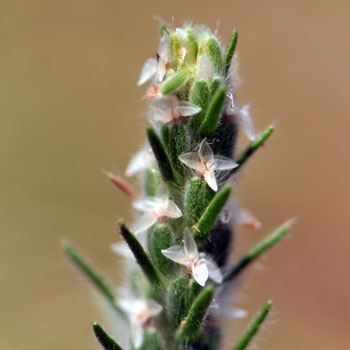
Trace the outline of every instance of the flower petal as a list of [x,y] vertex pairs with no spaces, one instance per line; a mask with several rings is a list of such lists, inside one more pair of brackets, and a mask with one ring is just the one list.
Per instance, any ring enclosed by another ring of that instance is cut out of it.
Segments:
[[126,174],[128,177],[133,176],[137,174],[147,167],[152,165],[152,163],[154,160],[153,156],[148,147],[144,147],[137,153],[134,156],[131,160],[126,170]]
[[201,111],[201,107],[187,103],[182,102],[181,105],[180,105],[175,108],[175,113],[179,116],[189,116],[194,115],[200,112]]
[[215,175],[214,170],[209,170],[204,173],[204,178],[209,187],[214,191],[217,192],[218,188],[217,181]]
[[143,215],[142,215],[137,226],[136,226],[134,234],[138,234],[146,230],[156,223],[157,219],[157,217],[151,212],[147,212]]
[[237,167],[238,165],[237,163],[230,159],[226,157],[222,156],[215,156],[213,167],[216,170],[229,170]]
[[209,276],[210,279],[219,284],[221,284],[223,280],[223,276],[219,268],[215,262],[214,261],[206,260],[206,265],[208,270]]
[[249,111],[250,107],[250,105],[244,105],[240,110],[238,116],[238,122],[240,127],[247,137],[251,141],[255,140],[256,136],[254,125]]
[[189,259],[185,253],[183,247],[179,245],[175,246],[173,246],[167,249],[163,249],[161,253],[169,259],[180,264],[186,265],[190,262]]
[[162,310],[162,306],[156,302],[150,299],[148,300],[147,301],[147,312],[150,318],[155,316],[159,314]]
[[193,276],[197,283],[203,287],[208,279],[208,269],[206,264],[204,263],[202,264],[193,264],[192,268],[192,272]]
[[174,201],[170,200],[167,201],[167,206],[166,210],[165,210],[168,217],[173,218],[178,218],[182,216],[182,212],[181,211]]
[[242,319],[246,317],[248,313],[247,312],[246,310],[236,307],[225,307],[220,310],[220,314],[226,318],[231,319]]
[[157,52],[159,56],[159,57],[163,58],[167,58],[168,57],[169,49],[169,40],[168,35],[165,31],[160,41]]
[[243,208],[239,206],[237,202],[234,212],[234,220],[236,224],[251,228],[260,229],[262,225],[260,221],[255,218],[250,212]]
[[165,123],[169,122],[173,120],[173,116],[170,108],[164,111],[155,111],[152,115],[152,120],[159,123]]
[[209,163],[213,162],[214,158],[214,154],[206,139],[207,138],[203,139],[200,145],[198,153],[199,153],[199,156],[203,163],[204,162]]
[[142,85],[146,82],[155,74],[157,70],[158,64],[157,60],[153,58],[149,58],[145,63],[143,67],[137,84],[138,86]]
[[191,258],[191,260],[198,260],[199,256],[198,249],[195,241],[193,236],[191,232],[187,227],[184,231],[184,251],[187,257]]
[[131,335],[132,343],[136,349],[139,349],[141,347],[144,337],[144,331],[143,327],[140,323],[136,322],[132,322],[131,327]]
[[166,69],[167,61],[163,58],[160,57],[159,60],[156,73],[157,78],[159,82],[163,82],[164,78],[166,74]]
[[197,170],[199,173],[203,174],[204,170],[205,170],[199,156],[197,152],[191,152],[189,153],[185,153],[180,155],[179,158],[180,161],[190,168]]
[[149,197],[145,197],[147,198],[139,200],[133,202],[133,207],[138,210],[144,212],[152,212],[156,210],[160,207],[161,207],[164,201],[158,198]]

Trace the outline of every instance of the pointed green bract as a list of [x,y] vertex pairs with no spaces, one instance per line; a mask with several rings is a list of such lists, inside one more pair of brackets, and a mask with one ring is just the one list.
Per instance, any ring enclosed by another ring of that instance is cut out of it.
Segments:
[[221,52],[220,46],[217,40],[213,37],[212,37],[208,39],[207,44],[207,53],[209,58],[211,62],[215,68],[217,73],[220,73],[223,67],[222,57]]
[[165,81],[160,90],[161,94],[163,95],[167,95],[173,92],[179,88],[182,84],[184,84],[189,77],[190,75],[190,70],[188,69],[183,69],[181,70],[180,70],[172,76],[169,80]]
[[231,185],[225,185],[215,196],[206,209],[196,225],[196,229],[193,230],[193,233],[196,238],[202,238],[207,236],[213,228],[221,212],[228,200],[232,189]]
[[163,346],[159,337],[158,333],[154,331],[150,330],[146,330],[144,335],[144,339],[142,344],[140,348],[140,350],[163,350]]
[[216,194],[216,192],[211,189],[206,182],[203,182],[202,185],[202,189],[200,195],[198,199],[199,210],[200,216],[202,215],[208,206],[209,204],[213,199]]
[[99,342],[105,350],[123,350],[104,330],[98,323],[94,323],[93,325],[93,329],[96,337]]
[[169,43],[170,57],[172,65],[176,71],[178,69],[180,64],[181,54],[180,49],[181,51],[180,41],[178,36],[177,33],[174,32],[169,35]]
[[181,321],[184,319],[188,312],[188,295],[189,291],[188,287],[189,281],[188,277],[183,275],[179,275],[174,281],[171,285],[169,290],[168,297],[168,303],[171,316],[174,322],[176,327],[180,325]]
[[184,176],[184,168],[182,164],[179,159],[179,156],[184,153],[190,148],[190,144],[191,140],[186,126],[183,123],[179,122],[174,124],[170,127],[169,152],[173,168],[179,176]]
[[166,249],[173,245],[172,233],[170,227],[165,224],[159,224],[152,229],[148,234],[148,248],[151,260],[154,265],[164,276],[168,277],[172,276],[177,269],[176,264],[171,261],[164,256],[161,251],[162,249]]
[[164,34],[165,33],[169,34],[169,32],[168,28],[166,24],[161,24],[160,27],[160,32],[161,38]]
[[294,222],[293,218],[292,220],[289,220],[284,223],[269,235],[257,244],[247,253],[247,257],[251,259],[255,259],[272,246],[284,236],[289,230]]
[[234,350],[242,350],[246,349],[248,345],[251,341],[259,329],[261,325],[264,321],[270,310],[272,305],[272,304],[271,300],[267,301],[258,314],[250,325],[247,330],[243,336],[234,348]]
[[202,181],[199,177],[195,177],[190,179],[187,183],[185,191],[185,208],[184,215],[188,226],[191,227],[199,220],[201,213],[201,209],[199,201],[200,195],[202,188]]
[[151,261],[141,245],[137,239],[128,229],[124,224],[120,224],[119,229],[120,227],[120,232],[123,237],[134,255],[138,264],[151,284],[160,287],[164,289],[165,285],[158,272]]
[[113,307],[120,315],[124,316],[124,312],[115,304],[116,297],[112,291],[111,287],[107,284],[101,274],[97,270],[74,246],[67,242],[62,242],[62,248],[64,252],[74,263],[89,279],[99,290],[104,296],[112,305]]
[[199,293],[201,288],[199,284],[194,280],[191,280],[190,283],[189,288],[188,303],[188,307],[190,308],[194,301],[197,297]]
[[270,234],[268,235],[262,240],[250,249],[248,253],[244,257],[239,260],[237,264],[232,267],[224,276],[224,281],[230,281],[238,275],[250,264],[257,259],[260,255],[266,251],[281,239],[290,229],[295,220],[292,219],[287,221]]
[[190,95],[190,99],[191,103],[200,107],[201,107],[201,111],[192,118],[191,123],[191,127],[195,136],[198,137],[198,131],[203,120],[208,106],[209,98],[209,88],[208,84],[204,79],[200,79],[193,83]]
[[160,172],[164,179],[175,183],[175,178],[174,171],[167,153],[162,142],[157,134],[152,127],[146,127],[146,133],[150,144],[157,162]]
[[230,41],[226,51],[225,60],[225,75],[227,75],[228,74],[234,52],[237,44],[238,38],[238,33],[236,29],[234,29],[231,35]]
[[215,93],[221,84],[222,80],[220,76],[214,77],[210,84],[209,89],[210,96],[213,97]]
[[209,307],[213,299],[214,294],[214,290],[212,286],[209,286],[202,291],[197,297],[193,303],[191,307],[183,325],[180,331],[180,337],[187,340],[192,341],[198,338],[203,321],[207,313]]
[[156,174],[156,171],[152,169],[147,169],[145,170],[144,179],[144,184],[145,192],[147,197],[155,197],[157,193],[157,189],[159,184],[159,176],[160,175]]
[[274,125],[271,125],[267,128],[253,141],[251,143],[238,157],[236,161],[236,163],[240,165],[238,167],[233,169],[232,172],[234,172],[238,170],[238,168],[244,164],[255,151],[261,147],[264,143],[271,135],[275,129]]
[[164,146],[168,153],[170,150],[171,136],[170,125],[167,123],[161,127],[161,136]]
[[202,136],[208,136],[212,135],[215,131],[217,127],[222,110],[226,94],[226,90],[225,86],[220,86],[216,91],[208,107],[207,112],[203,121],[201,125],[200,131]]
[[198,42],[194,31],[193,28],[189,27],[185,29],[185,30],[187,34],[188,45],[187,49],[187,53],[185,59],[186,63],[190,64],[194,64],[196,62],[198,53]]

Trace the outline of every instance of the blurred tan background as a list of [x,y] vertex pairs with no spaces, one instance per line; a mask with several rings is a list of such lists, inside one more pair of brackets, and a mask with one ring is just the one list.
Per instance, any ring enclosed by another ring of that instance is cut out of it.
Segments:
[[240,181],[237,197],[263,221],[263,230],[256,232],[241,230],[237,237],[241,252],[287,218],[297,215],[301,218],[290,236],[249,272],[240,282],[235,304],[250,311],[248,319],[227,323],[226,345],[231,345],[257,309],[270,297],[274,300],[274,312],[252,348],[292,350],[296,349],[345,350],[349,348],[349,243],[349,147],[348,138],[350,125],[349,80],[350,43],[349,38],[349,1],[296,0],[292,1],[200,1],[196,0],[158,1],[63,0],[59,1],[29,0],[0,0],[0,154],[0,194],[0,348],[6,350],[31,349],[99,349],[90,329],[92,321],[100,321],[113,331],[94,299],[85,282],[70,266],[60,251],[60,238],[69,238],[91,256],[113,281],[121,283],[121,261],[110,252],[109,245],[116,240],[115,223],[119,217],[130,218],[129,202],[109,184],[101,172],[102,168],[122,173],[130,157],[143,142],[142,89],[135,86],[143,61],[154,54],[158,40],[157,24],[151,18],[155,14],[170,21],[173,14],[178,24],[189,18],[215,29],[220,19],[219,33],[226,43],[233,25],[240,32],[239,51],[243,81],[239,93],[241,104],[251,102],[256,127],[260,131],[272,121],[278,119],[278,130],[268,144],[250,163]]

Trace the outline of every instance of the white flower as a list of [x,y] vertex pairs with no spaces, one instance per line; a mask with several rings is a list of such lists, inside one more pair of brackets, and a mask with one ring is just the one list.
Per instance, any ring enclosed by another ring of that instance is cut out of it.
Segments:
[[255,140],[256,136],[254,125],[249,111],[250,109],[250,105],[248,104],[249,105],[244,105],[240,110],[238,114],[238,122],[240,127],[250,141],[251,141]]
[[239,126],[245,134],[250,141],[251,141],[255,140],[256,136],[256,134],[254,126],[249,110],[250,110],[250,106],[249,104],[245,105],[241,108],[238,107],[233,94],[231,93],[227,95],[230,100],[230,102],[228,105],[227,109],[227,113],[236,117]]
[[119,299],[118,305],[128,314],[130,321],[131,332],[131,336],[132,342],[136,349],[140,347],[142,344],[144,336],[144,329],[149,323],[150,319],[158,315],[162,310],[162,306],[152,300],[141,297],[138,298],[129,294],[124,296]]
[[222,283],[223,277],[217,265],[212,261],[208,260],[204,253],[199,253],[197,246],[193,237],[191,233],[188,229],[185,229],[184,236],[184,245],[182,246],[179,245],[171,247],[162,251],[163,255],[172,260],[187,267],[191,272],[196,282],[202,286],[206,284],[208,277],[217,283]]
[[133,203],[134,208],[142,212],[143,212],[136,230],[135,234],[142,232],[146,230],[150,227],[157,222],[158,219],[165,217],[174,218],[178,218],[182,216],[182,212],[175,203],[167,197],[151,197],[141,200],[137,201]]
[[157,51],[157,59],[153,58],[148,59],[145,63],[141,72],[138,82],[138,86],[142,85],[154,76],[156,76],[156,78],[159,82],[163,81],[165,76],[168,62],[168,50],[169,52],[168,43],[168,34],[165,32],[162,37]]
[[220,216],[221,221],[226,224],[233,218],[234,223],[238,225],[256,229],[260,229],[262,225],[260,221],[253,216],[249,211],[245,209],[240,206],[237,200],[232,200],[225,207],[221,213]]
[[150,149],[150,147],[143,147],[139,152],[134,155],[126,169],[126,174],[128,177],[133,176],[139,173],[145,169],[149,167],[153,168],[155,165],[155,160],[153,156],[153,154]]
[[152,114],[152,119],[157,122],[164,123],[175,120],[175,121],[179,118],[193,115],[199,113],[201,110],[201,108],[186,101],[179,101],[176,97],[171,95],[171,96],[160,97],[160,98],[154,100],[152,104],[152,109],[155,111]]
[[217,155],[215,156],[205,137],[205,139],[200,144],[198,152],[193,152],[182,154],[179,157],[180,161],[190,168],[194,169],[200,173],[204,178],[208,185],[212,190],[217,191],[218,187],[216,178],[215,173],[216,170],[229,170],[234,168],[239,165],[229,158]]

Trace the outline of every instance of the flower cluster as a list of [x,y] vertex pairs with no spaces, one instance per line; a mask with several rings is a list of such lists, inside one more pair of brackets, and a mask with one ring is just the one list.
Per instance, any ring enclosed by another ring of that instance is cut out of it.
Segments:
[[[202,236],[211,241],[210,233],[218,222],[228,228],[222,233],[222,239],[231,234],[229,229],[231,218],[239,223],[254,226],[254,218],[236,205],[224,204],[208,214],[217,218],[204,226],[207,211],[214,202],[223,196],[220,191],[229,175],[240,165],[233,159],[236,136],[236,130],[239,126],[250,140],[255,140],[254,127],[249,114],[249,106],[239,107],[233,88],[236,77],[231,75],[235,71],[233,55],[225,63],[219,39],[206,28],[187,26],[173,30],[164,26],[156,58],[151,58],[146,61],[140,75],[138,86],[151,80],[152,86],[147,90],[146,97],[149,101],[148,120],[152,126],[148,134],[149,142],[131,161],[125,173],[129,176],[140,175],[144,187],[141,195],[133,204],[137,217],[132,230],[155,264],[164,264],[158,267],[171,285],[177,276],[185,276],[204,288],[210,279],[217,286],[223,282],[223,275],[217,257],[221,252],[206,251]],[[147,300],[125,298],[121,305],[131,316],[133,343],[136,348],[142,345],[144,331],[150,323],[145,321],[157,315],[161,309],[154,307],[147,313]],[[124,245],[114,244],[113,250],[124,257],[129,258],[134,255]],[[128,259],[129,263],[136,269],[135,259]]]
[[[130,229],[122,222],[118,229],[125,242],[113,244],[112,250],[126,259],[127,286],[118,297],[107,287],[100,276],[69,247],[65,250],[102,291],[129,327],[127,344],[131,342],[130,349],[155,350],[171,349],[212,350],[220,348],[220,338],[219,317],[228,314],[242,317],[245,313],[237,308],[232,312],[221,292],[226,291],[232,284],[226,282],[232,281],[244,268],[279,239],[290,228],[288,222],[254,248],[235,266],[229,261],[233,237],[232,223],[260,229],[261,223],[248,211],[240,207],[233,197],[232,177],[272,133],[274,127],[270,127],[257,137],[249,111],[249,105],[239,106],[235,89],[238,83],[235,47],[239,36],[234,29],[228,46],[224,50],[217,36],[205,27],[188,25],[175,29],[162,24],[160,41],[156,57],[146,60],[137,85],[150,84],[144,96],[148,106],[146,134],[147,143],[132,159],[126,170],[127,177],[136,176],[141,185],[137,192],[125,181],[111,173],[105,172],[110,181],[133,200],[135,219]],[[105,349],[121,349],[119,345],[101,329],[98,324],[94,328],[97,338]],[[236,143],[240,129],[250,142],[242,153],[236,155]],[[271,303],[266,303],[264,311],[268,313]]]

